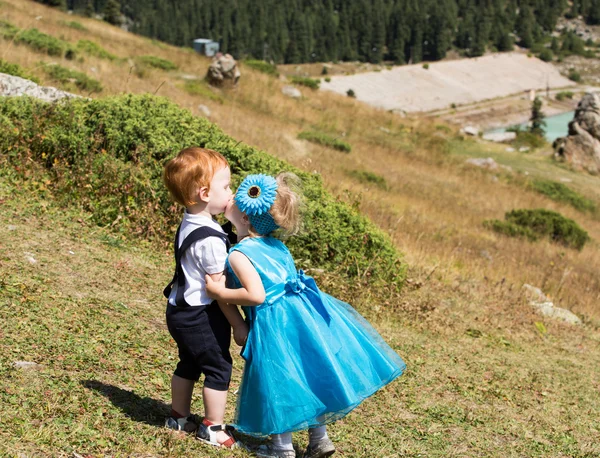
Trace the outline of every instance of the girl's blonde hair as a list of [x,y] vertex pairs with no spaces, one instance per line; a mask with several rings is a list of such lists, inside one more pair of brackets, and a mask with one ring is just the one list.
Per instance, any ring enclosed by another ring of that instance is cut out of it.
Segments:
[[[301,216],[300,216],[302,204],[301,189],[301,181],[298,176],[290,172],[282,172],[275,177],[278,185],[275,200],[269,211],[270,214],[277,225],[281,228],[280,235],[285,238],[294,235],[298,233],[301,227]],[[250,231],[252,236],[260,235],[251,226]]]

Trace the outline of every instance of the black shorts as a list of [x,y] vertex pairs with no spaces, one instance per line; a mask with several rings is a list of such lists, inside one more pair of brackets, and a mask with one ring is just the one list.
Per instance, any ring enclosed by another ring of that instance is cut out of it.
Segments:
[[232,369],[232,360],[229,350],[231,335],[231,328],[229,323],[217,303],[213,303],[207,306],[194,306],[182,307],[167,305],[166,318],[168,330],[177,344],[179,352],[179,360],[174,374],[185,379],[198,381],[202,372],[205,376],[204,386],[219,391],[226,391],[229,387]]

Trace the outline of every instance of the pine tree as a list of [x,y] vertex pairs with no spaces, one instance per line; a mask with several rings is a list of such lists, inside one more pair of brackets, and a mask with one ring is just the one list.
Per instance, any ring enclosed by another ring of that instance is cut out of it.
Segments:
[[531,115],[530,119],[531,123],[530,130],[531,133],[538,136],[543,137],[545,132],[544,129],[546,127],[545,116],[542,110],[542,100],[538,97],[536,97],[532,104]]
[[121,19],[120,4],[118,0],[108,0],[105,7],[104,12],[104,21],[114,25],[121,26]]
[[91,0],[88,0],[88,1],[83,12],[83,15],[87,17],[91,17],[94,16],[95,12],[93,4]]

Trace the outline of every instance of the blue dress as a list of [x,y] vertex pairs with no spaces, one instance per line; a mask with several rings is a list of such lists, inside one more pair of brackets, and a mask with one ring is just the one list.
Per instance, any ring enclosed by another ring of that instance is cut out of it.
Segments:
[[[388,346],[374,328],[349,305],[319,290],[313,279],[296,270],[292,256],[283,242],[271,237],[245,238],[230,251],[241,251],[248,257],[260,275],[266,294],[265,302],[259,306],[243,308],[249,323],[249,335],[241,354],[246,362],[239,392],[234,426],[245,434],[262,437],[268,435],[301,430],[329,423],[342,418],[368,397],[403,373],[405,364],[395,351]],[[229,287],[242,287],[227,261]]]

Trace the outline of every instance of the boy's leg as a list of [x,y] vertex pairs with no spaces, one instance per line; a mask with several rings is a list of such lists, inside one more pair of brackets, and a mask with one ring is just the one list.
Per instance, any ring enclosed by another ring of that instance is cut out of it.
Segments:
[[[220,391],[204,386],[203,389],[203,398],[205,413],[205,419],[214,424],[223,424],[227,398],[227,391]],[[216,434],[217,442],[223,443],[230,439],[230,436],[224,431],[218,431]]]
[[173,410],[182,417],[188,417],[191,412],[191,405],[192,397],[195,381],[186,379],[173,374],[171,382],[172,400],[172,410]]

